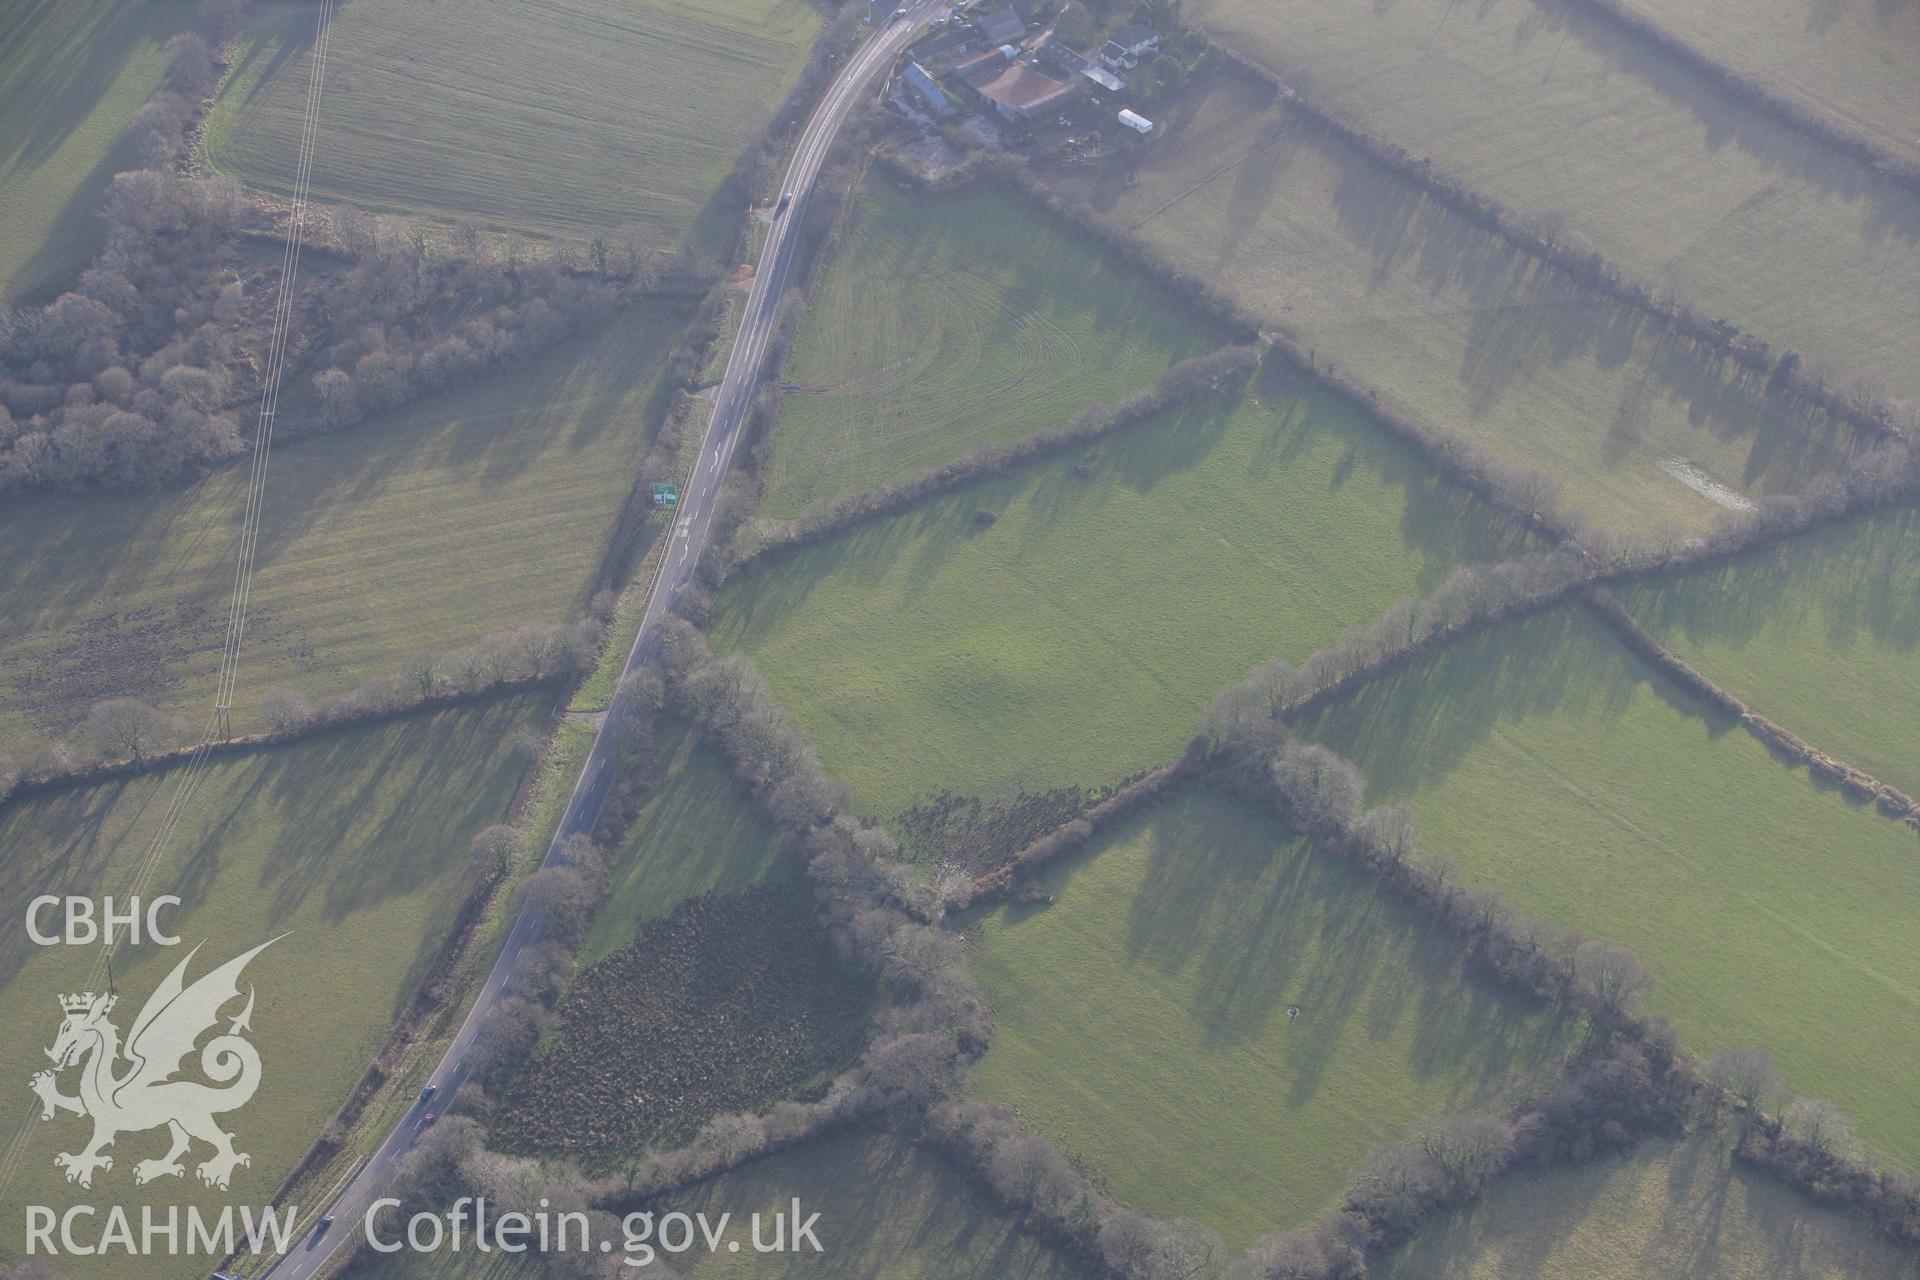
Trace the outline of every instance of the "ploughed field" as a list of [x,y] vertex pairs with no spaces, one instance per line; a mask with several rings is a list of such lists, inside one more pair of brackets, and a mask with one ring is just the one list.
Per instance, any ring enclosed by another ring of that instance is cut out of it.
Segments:
[[[644,446],[656,381],[673,346],[676,313],[648,303],[616,319],[597,337],[571,341],[524,367],[335,434],[277,441],[268,476],[234,726],[240,733],[258,729],[258,691],[277,685],[314,697],[346,692],[367,679],[392,675],[414,651],[453,652],[518,623],[559,623],[577,615]],[[243,465],[222,467],[190,487],[124,494],[26,494],[0,505],[0,544],[19,551],[0,563],[0,748],[16,753],[43,739],[70,735],[95,700],[130,695],[198,720],[213,701],[248,473]]]
[[[1189,15],[1234,48],[1279,71],[1306,76],[1311,92],[1347,117],[1464,179],[1519,213],[1559,209],[1596,250],[1645,279],[1677,278],[1706,315],[1723,316],[1779,346],[1826,357],[1842,372],[1873,370],[1903,396],[1920,392],[1920,369],[1911,358],[1920,330],[1920,194],[1724,93],[1713,81],[1568,0],[1503,0],[1446,10],[1409,3],[1354,8],[1303,0],[1208,0]],[[1910,59],[1892,71],[1910,77]]]
[[888,818],[939,790],[989,797],[1009,785],[1030,790],[1102,785],[1177,756],[1216,691],[1275,653],[1301,658],[1405,596],[1433,589],[1460,562],[1504,557],[1522,542],[1354,409],[1297,379],[1276,361],[1231,409],[1210,405],[1170,414],[1112,435],[1094,447],[1036,461],[860,526],[836,540],[776,555],[732,582],[716,602],[715,646],[751,657],[798,725],[818,741],[827,770],[851,784],[860,812]]
[[[375,0],[342,8],[334,23],[312,184],[316,197],[366,208],[573,238],[633,226],[644,243],[670,249],[687,235],[715,196],[761,115],[784,96],[819,28],[819,11],[804,0],[541,0],[508,5],[459,0],[424,6],[404,0]],[[291,189],[305,104],[314,20],[305,7],[260,9],[211,122],[207,148],[217,167],[249,183],[282,193]]]
[[1732,1045],[1758,1045],[1773,1055],[1793,1093],[1831,1098],[1855,1119],[1866,1149],[1907,1166],[1920,1157],[1920,1118],[1910,1104],[1920,1076],[1920,953],[1912,944],[1912,922],[1920,905],[1920,851],[1914,832],[1782,765],[1755,739],[1658,676],[1585,611],[1571,606],[1475,633],[1379,678],[1295,727],[1358,763],[1368,780],[1370,804],[1407,802],[1423,829],[1423,848],[1456,861],[1462,882],[1499,891],[1516,909],[1627,946],[1649,965],[1660,983],[1647,1007],[1672,1018],[1685,1049],[1702,1058]]
[[872,179],[852,207],[781,377],[789,386],[773,436],[761,513],[790,518],[813,504],[885,486],[979,448],[1062,426],[1091,402],[1111,403],[1150,384],[1171,362],[1218,347],[1225,338],[1206,320],[1069,226],[1015,195],[985,184],[954,197],[919,198]]
[[1458,945],[1312,840],[1295,837],[1259,809],[1219,793],[1178,793],[1042,876],[1051,906],[1004,906],[980,919],[970,965],[994,1020],[995,1041],[969,1077],[973,1093],[1017,1107],[1023,1123],[1050,1138],[1097,1175],[1117,1200],[1161,1217],[1188,1217],[1218,1229],[1236,1251],[1262,1232],[1306,1225],[1335,1202],[1370,1146],[1402,1136],[1424,1119],[1487,1106],[1551,1077],[1578,1034],[1579,1022],[1551,1006],[1519,999],[1461,972]]
[[1179,96],[1160,113],[1167,140],[1139,165],[1069,176],[1062,185],[1313,349],[1317,360],[1376,387],[1384,400],[1517,469],[1541,471],[1562,487],[1570,510],[1597,527],[1641,539],[1665,529],[1700,530],[1736,504],[1803,487],[1859,447],[1852,429],[1768,388],[1767,381],[1675,334],[1643,311],[1617,304],[1444,207],[1415,185],[1283,106],[1265,85],[1222,74]]
[[[165,1129],[123,1133],[112,1147],[113,1168],[95,1175],[91,1194],[105,1204],[264,1204],[341,1105],[419,984],[469,889],[468,846],[473,835],[504,818],[527,764],[516,740],[540,724],[548,699],[535,693],[314,736],[284,746],[209,760],[164,856],[154,865],[145,893],[179,895],[185,905],[162,917],[181,946],[119,946],[112,973],[122,999],[111,1018],[126,1035],[147,996],[196,945],[188,982],[267,939],[278,939],[247,966],[241,985],[256,990],[251,1037],[263,1063],[259,1091],[236,1122],[237,1149],[253,1157],[224,1193],[202,1186],[193,1169],[211,1150],[198,1144],[183,1176],[134,1185],[135,1163],[166,1154]],[[46,893],[126,897],[180,778],[176,769],[13,801],[0,811],[0,899],[10,920],[24,921],[28,899]],[[54,994],[104,988],[90,976],[100,954],[97,946],[36,947],[18,926],[0,939],[0,1071],[21,1086],[43,1068],[62,1016]],[[50,1123],[36,1120],[7,1193],[15,1203],[61,1205],[76,1196],[52,1157],[84,1148],[91,1123],[67,1114]],[[204,1275],[205,1265],[186,1256],[142,1262],[143,1274]],[[61,1267],[77,1277],[125,1275],[124,1261],[69,1259]]]

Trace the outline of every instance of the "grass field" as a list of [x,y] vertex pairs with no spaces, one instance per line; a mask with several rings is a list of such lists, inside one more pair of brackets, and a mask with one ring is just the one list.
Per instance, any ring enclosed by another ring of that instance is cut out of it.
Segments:
[[1202,792],[1180,796],[1112,833],[1046,880],[1057,901],[1045,910],[1005,907],[985,920],[971,963],[995,1023],[995,1042],[969,1078],[974,1092],[1015,1105],[1026,1122],[1102,1173],[1110,1194],[1145,1211],[1205,1222],[1239,1248],[1262,1232],[1306,1224],[1341,1192],[1369,1146],[1401,1135],[1421,1119],[1491,1103],[1522,1082],[1552,1073],[1578,1029],[1546,1006],[1524,1006],[1459,972],[1457,942],[1427,928],[1364,877],[1237,800]]
[[[719,188],[761,114],[778,101],[802,65],[819,25],[818,10],[805,0],[545,0],[509,5],[460,0],[422,6],[402,0],[374,0],[345,9],[334,24],[313,178],[315,197],[372,208],[551,235],[581,236],[633,225],[661,248],[678,243]],[[246,181],[282,192],[291,188],[308,74],[312,18],[303,6],[264,10],[213,116],[207,146],[218,167]]]
[[[739,1242],[740,1251],[673,1255],[658,1253],[650,1266],[631,1269],[638,1276],[657,1274],[663,1261],[678,1275],[708,1280],[788,1280],[792,1277],[830,1277],[834,1280],[952,1280],[956,1277],[993,1277],[997,1280],[1083,1280],[1088,1273],[999,1213],[971,1180],[940,1157],[917,1150],[888,1135],[841,1134],[757,1161],[668,1199],[660,1212],[707,1213],[710,1226],[723,1214],[731,1215],[724,1239]],[[445,1253],[364,1264],[346,1274],[400,1280],[503,1280],[540,1274],[535,1263]],[[762,1240],[772,1240],[774,1213],[791,1214],[797,1196],[805,1216],[820,1213],[814,1231],[825,1251],[759,1255],[751,1248],[752,1214],[762,1214]]]
[[1411,1244],[1372,1263],[1369,1274],[1384,1280],[1739,1280],[1917,1280],[1920,1260],[1883,1243],[1861,1225],[1834,1211],[1818,1209],[1778,1183],[1731,1164],[1723,1137],[1710,1134],[1679,1144],[1653,1142],[1628,1159],[1500,1180],[1473,1209],[1439,1219],[1422,1230]]
[[1687,1049],[1702,1056],[1736,1043],[1762,1046],[1774,1055],[1793,1091],[1832,1098],[1854,1117],[1869,1148],[1902,1164],[1920,1163],[1920,1115],[1911,1104],[1920,1073],[1920,953],[1912,944],[1912,921],[1920,906],[1920,845],[1912,832],[1783,766],[1742,729],[1715,719],[1636,659],[1585,613],[1568,608],[1476,634],[1371,684],[1301,728],[1356,761],[1368,777],[1371,803],[1407,801],[1422,825],[1426,849],[1457,861],[1462,881],[1499,890],[1515,907],[1635,950],[1659,978],[1650,1007],[1671,1017]]
[[1061,425],[1092,401],[1111,403],[1152,382],[1171,362],[1212,349],[1224,339],[1207,321],[1058,220],[994,186],[943,199],[919,199],[876,181],[867,184],[785,368],[783,377],[807,390],[787,394],[774,435],[763,509],[772,516],[791,517],[811,503],[877,488],[977,448]]
[[[1363,11],[1305,0],[1209,0],[1189,14],[1237,48],[1274,67],[1310,74],[1314,93],[1348,117],[1445,167],[1517,211],[1561,209],[1600,253],[1647,278],[1677,275],[1706,314],[1723,315],[1777,343],[1828,357],[1840,370],[1877,370],[1904,396],[1920,392],[1920,369],[1909,357],[1920,334],[1920,197],[1758,112],[1738,105],[1701,76],[1623,36],[1613,25],[1563,0],[1496,0],[1471,6],[1373,5]],[[1896,66],[1862,75],[1910,77],[1910,61],[1895,52]]]
[[[278,445],[272,456],[235,725],[241,732],[257,724],[255,697],[264,686],[288,686],[311,695],[343,692],[370,677],[391,674],[414,649],[449,651],[519,622],[561,622],[579,611],[645,441],[654,382],[673,346],[675,314],[648,306],[618,319],[598,338],[573,342],[521,370],[409,408],[356,430]],[[22,550],[0,566],[0,751],[68,732],[95,699],[131,694],[198,717],[212,701],[248,472],[228,466],[188,489],[136,494],[23,496],[0,508],[0,544]]]
[[694,730],[676,722],[664,732],[660,761],[644,804],[629,829],[623,846],[609,859],[610,890],[579,953],[582,967],[629,943],[640,925],[665,915],[687,899],[706,892],[734,893],[765,881],[790,879],[789,865],[773,852],[774,829],[754,811],[725,759],[700,743]]
[[1671,648],[1723,686],[1829,753],[1839,756],[1913,795],[1920,796],[1920,569],[1920,511],[1906,510],[1880,514],[1772,546],[1727,563],[1679,576],[1653,579],[1618,592],[1635,616]]
[[163,80],[168,60],[160,48],[174,33],[194,28],[193,5],[175,0],[0,0],[0,29],[7,36],[0,57],[0,117],[7,125],[0,137],[0,301],[37,298],[58,291],[97,248],[103,235],[98,213],[112,174],[124,166],[120,140],[134,113]]
[[1805,0],[1632,0],[1633,7],[1720,61],[1827,114],[1842,117],[1879,134],[1884,143],[1911,150],[1920,138],[1920,93],[1908,55],[1920,46],[1920,9],[1902,0],[1878,0],[1874,3],[1809,3]]
[[[252,1024],[264,1068],[258,1096],[228,1122],[252,1160],[225,1195],[203,1188],[192,1173],[135,1190],[133,1164],[165,1152],[164,1132],[125,1133],[113,1146],[114,1168],[96,1176],[91,1194],[104,1203],[262,1203],[320,1132],[366,1067],[437,947],[467,887],[468,841],[478,830],[503,818],[526,764],[513,740],[540,719],[544,701],[529,695],[308,738],[298,743],[210,763],[147,892],[179,894],[186,904],[167,919],[183,946],[120,948],[113,972],[124,999],[112,1019],[126,1034],[147,994],[198,943],[190,979],[271,937],[286,935],[251,963],[244,979],[258,989]],[[179,776],[172,770],[20,802],[0,810],[0,895],[9,919],[23,921],[27,900],[42,893],[124,896]],[[1,1075],[21,1090],[8,1109],[8,1138],[29,1099],[23,1087],[59,1028],[58,994],[87,989],[98,947],[35,947],[17,926],[0,943]],[[88,1195],[64,1184],[52,1156],[81,1149],[86,1122],[65,1116],[36,1124],[8,1193],[9,1203],[65,1205]],[[125,1262],[64,1260],[61,1270],[88,1276],[126,1275]],[[141,1274],[205,1275],[183,1256],[176,1267],[143,1262]],[[17,1256],[24,1245],[17,1220],[0,1239],[0,1254]]]
[[1216,691],[1275,653],[1302,657],[1406,595],[1430,590],[1459,562],[1511,553],[1518,540],[1357,412],[1274,369],[1232,411],[1211,407],[1109,436],[1089,467],[1079,452],[1025,466],[763,564],[721,593],[712,630],[716,646],[750,655],[799,726],[816,738],[829,771],[851,784],[862,813],[887,818],[938,788],[990,797],[1012,778],[1032,790],[1105,782],[1176,756]]
[[1140,169],[1073,178],[1070,186],[1186,266],[1318,348],[1318,355],[1381,388],[1387,398],[1516,466],[1544,471],[1565,486],[1570,505],[1604,527],[1642,536],[1663,524],[1697,529],[1723,510],[1673,474],[1682,459],[1730,489],[1753,496],[1796,487],[1843,457],[1851,433],[1774,396],[1728,362],[1708,363],[1692,343],[1674,341],[1643,313],[1603,301],[1569,278],[1437,205],[1416,188],[1339,142],[1310,129],[1248,81],[1220,77],[1160,112],[1167,140]]

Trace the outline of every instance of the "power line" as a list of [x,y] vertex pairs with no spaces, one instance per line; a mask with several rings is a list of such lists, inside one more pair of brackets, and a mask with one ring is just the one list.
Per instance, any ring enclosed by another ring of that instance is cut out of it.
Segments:
[[[144,894],[195,791],[212,746],[226,728],[235,686],[254,571],[269,456],[293,310],[298,261],[303,239],[331,23],[337,0],[322,0],[318,13],[276,308],[271,326],[233,589],[212,718],[180,773],[159,825],[135,865],[130,888],[135,898]],[[29,1144],[35,1110],[31,1107],[0,1158],[0,1191],[10,1183]],[[88,976],[88,987],[95,987],[110,974],[111,948],[104,945]]]

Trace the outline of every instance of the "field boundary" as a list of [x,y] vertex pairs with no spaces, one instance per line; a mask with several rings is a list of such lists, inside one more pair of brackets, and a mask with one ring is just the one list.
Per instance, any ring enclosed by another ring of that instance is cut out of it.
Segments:
[[[1775,349],[1772,343],[1727,321],[1705,319],[1685,301],[1663,302],[1655,286],[1595,251],[1581,251],[1565,242],[1556,230],[1540,227],[1436,164],[1429,156],[1416,156],[1385,137],[1354,124],[1300,90],[1286,84],[1283,77],[1247,55],[1218,45],[1226,68],[1263,87],[1293,111],[1328,131],[1369,161],[1425,193],[1446,208],[1597,293],[1644,312],[1711,353],[1768,378],[1768,385],[1854,428],[1881,439],[1910,440],[1910,435],[1893,420],[1891,407],[1883,401],[1850,398],[1808,375],[1801,354],[1789,348]],[[1613,0],[1586,0],[1600,5]]]
[[1665,27],[1657,19],[1637,11],[1619,0],[1562,0],[1569,5],[1596,14],[1630,36],[1678,60],[1739,103],[1819,141],[1839,147],[1872,168],[1920,193],[1920,161],[1891,147],[1873,133],[1838,115],[1817,112],[1799,99],[1774,90],[1765,79],[1744,74]]
[[1778,723],[1762,715],[1666,647],[1632,617],[1628,610],[1603,586],[1589,583],[1578,592],[1583,604],[1633,651],[1691,694],[1724,713],[1737,718],[1745,731],[1789,762],[1805,766],[1813,779],[1836,787],[1855,800],[1873,803],[1881,813],[1920,832],[1920,802],[1863,770],[1820,751]]
[[820,513],[764,525],[759,542],[739,553],[726,569],[729,578],[776,554],[833,538],[869,520],[899,513],[926,499],[1005,472],[1022,463],[1095,441],[1172,409],[1236,394],[1257,365],[1257,347],[1230,345],[1171,365],[1151,387],[1129,396],[1111,410],[1097,404],[1087,406],[1063,427],[1038,432],[1004,445],[984,447],[951,462],[937,465],[895,484],[839,500]]

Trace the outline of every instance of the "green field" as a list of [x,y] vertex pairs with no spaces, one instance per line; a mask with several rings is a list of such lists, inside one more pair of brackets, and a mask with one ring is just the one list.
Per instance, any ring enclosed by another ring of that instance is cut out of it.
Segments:
[[[1088,1273],[999,1213],[971,1179],[940,1157],[917,1150],[888,1135],[841,1134],[760,1160],[667,1199],[660,1212],[706,1213],[712,1226],[722,1213],[731,1215],[724,1239],[740,1243],[739,1251],[672,1255],[660,1254],[650,1266],[631,1269],[639,1277],[658,1273],[662,1259],[679,1275],[707,1280],[830,1277],[834,1280],[954,1280],[958,1277],[992,1277],[996,1280],[1083,1280]],[[442,1253],[358,1266],[348,1275],[416,1280],[499,1280],[542,1274],[536,1263]],[[795,1196],[803,1203],[803,1217],[819,1212],[814,1231],[824,1251],[759,1255],[751,1248],[751,1215],[762,1214],[762,1240],[772,1240],[774,1212],[789,1214]]]
[[1186,1217],[1214,1226],[1237,1249],[1264,1231],[1304,1225],[1334,1201],[1371,1145],[1401,1136],[1422,1119],[1490,1104],[1524,1082],[1550,1076],[1578,1031],[1566,1015],[1514,999],[1461,973],[1457,941],[1426,926],[1359,873],[1240,802],[1206,792],[1181,796],[1095,842],[1088,854],[1045,876],[1056,902],[1046,909],[1004,908],[986,918],[971,963],[995,1023],[994,1045],[969,1077],[975,1093],[1017,1106],[1023,1121],[1098,1171],[1116,1199],[1160,1216]]
[[[365,0],[342,9],[332,31],[313,186],[316,197],[370,208],[552,235],[582,236],[632,225],[660,248],[679,243],[720,186],[761,116],[783,96],[819,30],[819,11],[805,0],[537,0],[513,4],[455,0],[424,6],[403,0]],[[264,9],[214,114],[207,142],[217,166],[250,183],[285,193],[291,186],[308,80],[312,17],[305,7]]]
[[812,503],[878,488],[981,447],[1062,425],[1090,402],[1111,403],[1150,383],[1171,363],[1218,346],[1224,337],[1205,320],[1064,223],[992,185],[949,198],[921,199],[873,181],[867,183],[782,375],[803,389],[785,396],[766,473],[765,513],[790,518]]
[[851,784],[862,813],[888,818],[938,788],[989,797],[1012,779],[1031,789],[1102,784],[1177,756],[1215,692],[1275,653],[1301,658],[1402,597],[1431,590],[1460,562],[1510,554],[1519,540],[1355,410],[1275,368],[1231,411],[1210,405],[1109,436],[1084,476],[1081,451],[1027,465],[763,564],[721,593],[712,630],[716,646],[751,656],[797,724],[817,740],[827,770]]
[[[258,726],[256,695],[267,686],[288,686],[313,696],[344,692],[370,677],[389,675],[415,649],[450,651],[518,623],[563,621],[580,612],[651,423],[654,382],[673,347],[676,314],[650,304],[618,319],[598,338],[573,341],[531,365],[346,432],[279,444],[272,456],[234,726],[240,732]],[[229,466],[187,489],[97,496],[27,495],[0,506],[0,544],[20,551],[0,564],[0,750],[67,733],[96,699],[130,694],[198,717],[212,702],[245,494],[246,467]]]
[[1920,798],[1920,569],[1920,511],[1890,512],[1828,528],[1695,572],[1645,581],[1617,592],[1633,614],[1671,648],[1724,687],[1821,748]]
[[1723,510],[1674,474],[1683,459],[1729,489],[1752,496],[1797,488],[1844,457],[1852,433],[1775,396],[1729,362],[1706,362],[1694,344],[1674,340],[1643,313],[1611,303],[1436,204],[1415,187],[1273,105],[1267,92],[1246,81],[1219,77],[1160,112],[1167,138],[1141,168],[1071,179],[1069,186],[1178,261],[1317,348],[1318,356],[1379,387],[1388,399],[1516,467],[1542,470],[1565,486],[1570,505],[1600,526],[1641,537],[1664,525],[1698,529]]
[[1680,1144],[1650,1143],[1632,1157],[1578,1169],[1510,1177],[1495,1183],[1477,1205],[1427,1225],[1410,1245],[1372,1263],[1369,1274],[1383,1280],[1735,1280],[1917,1280],[1920,1260],[1897,1250],[1838,1212],[1819,1209],[1779,1183],[1731,1164],[1724,1139],[1711,1134]]
[[170,36],[193,27],[193,5],[177,0],[0,0],[0,29],[6,37],[0,57],[0,184],[0,302],[58,292],[99,246],[103,231],[98,215],[111,175],[131,162],[121,153],[121,138],[135,111],[161,85],[169,61],[160,48]]
[[660,763],[649,772],[651,788],[621,847],[609,860],[610,882],[607,897],[579,954],[583,968],[628,943],[641,924],[666,915],[686,899],[708,892],[733,893],[768,880],[788,878],[788,866],[773,852],[774,828],[753,809],[724,758],[699,742],[695,731],[678,722],[663,730]]
[[1356,761],[1368,777],[1371,803],[1407,801],[1422,825],[1426,850],[1454,859],[1464,882],[1498,890],[1517,908],[1637,951],[1660,980],[1650,1008],[1671,1016],[1686,1049],[1703,1057],[1732,1044],[1760,1045],[1774,1055],[1794,1092],[1832,1098],[1853,1116],[1869,1149],[1903,1164],[1920,1162],[1920,1115],[1911,1104],[1920,1074],[1920,951],[1913,946],[1913,921],[1920,908],[1920,843],[1913,832],[1781,765],[1762,745],[1726,720],[1704,718],[1699,706],[1632,656],[1587,613],[1569,608],[1480,632],[1372,683],[1301,728]]
[[[112,1149],[113,1169],[96,1175],[90,1196],[100,1203],[263,1203],[346,1098],[421,977],[467,887],[468,842],[473,834],[503,818],[526,765],[513,740],[539,723],[545,700],[529,695],[352,730],[317,734],[292,745],[211,761],[146,892],[178,894],[186,904],[167,919],[183,946],[120,948],[113,974],[124,997],[112,1020],[126,1034],[146,997],[189,949],[204,942],[189,979],[270,938],[286,934],[248,967],[244,981],[258,989],[252,1024],[264,1068],[259,1092],[248,1107],[223,1120],[252,1159],[225,1196],[202,1187],[192,1172],[135,1190],[134,1164],[165,1152],[165,1132],[124,1133]],[[44,893],[124,897],[178,780],[178,769],[14,803],[0,811],[0,898],[15,925],[0,943],[0,1022],[10,1033],[0,1045],[0,1075],[20,1090],[7,1110],[9,1139],[30,1098],[23,1087],[61,1023],[57,995],[90,988],[98,947],[35,947],[20,926],[28,899]],[[85,1143],[86,1122],[65,1114],[35,1125],[7,1194],[9,1203],[64,1206],[89,1196],[64,1183],[52,1156]],[[85,1275],[126,1275],[125,1262],[62,1260],[62,1270]],[[142,1263],[141,1274],[205,1275],[185,1256],[175,1268]],[[17,1256],[25,1245],[15,1221],[0,1239],[0,1255]]]
[[1828,115],[1841,117],[1878,134],[1882,143],[1910,151],[1920,144],[1920,93],[1909,54],[1920,47],[1920,8],[1895,0],[1872,3],[1809,3],[1805,0],[1631,0],[1634,7],[1716,59]]
[[[1206,0],[1189,14],[1232,46],[1275,68],[1310,75],[1314,94],[1347,117],[1442,166],[1516,211],[1561,209],[1598,252],[1647,279],[1677,275],[1707,315],[1724,315],[1775,343],[1830,358],[1840,370],[1875,369],[1903,396],[1920,392],[1920,367],[1910,358],[1920,332],[1920,197],[1772,118],[1737,104],[1705,79],[1565,0],[1492,0],[1472,5],[1376,4],[1361,10],[1307,0]],[[1912,61],[1889,49],[1910,88]]]

